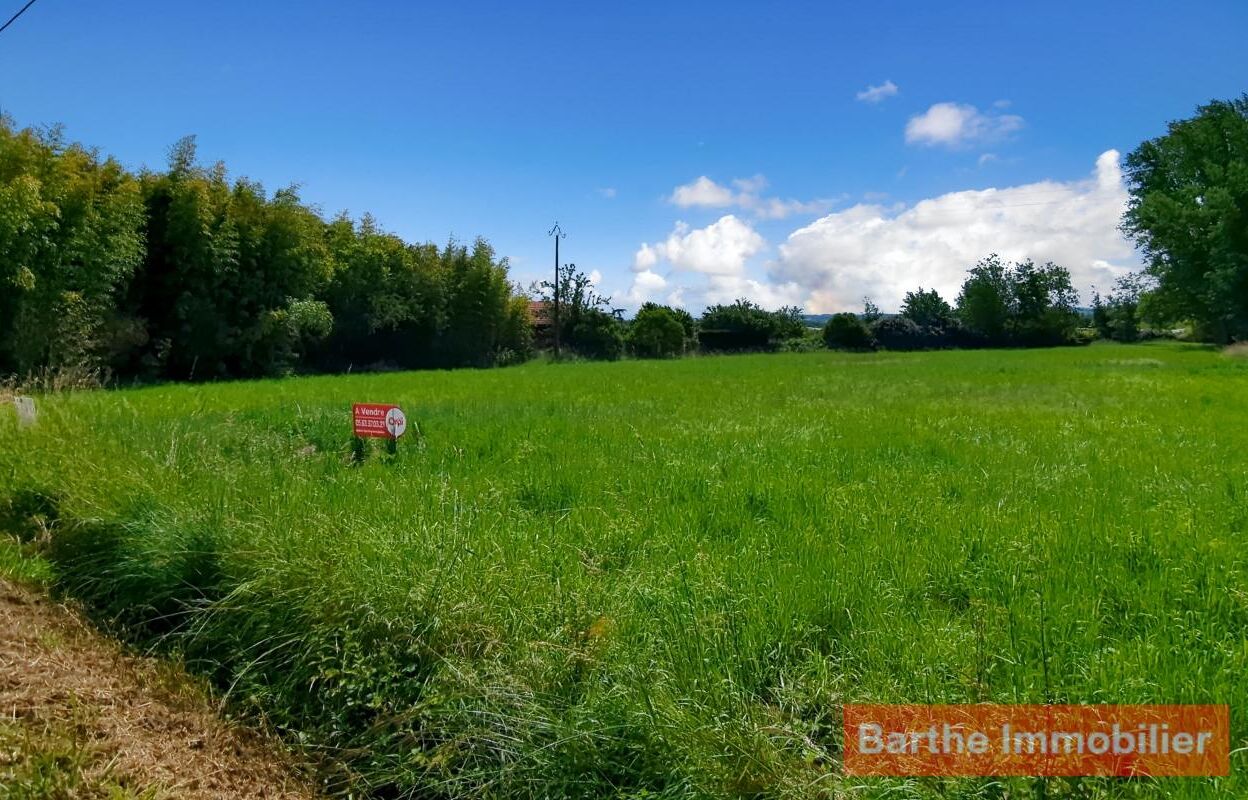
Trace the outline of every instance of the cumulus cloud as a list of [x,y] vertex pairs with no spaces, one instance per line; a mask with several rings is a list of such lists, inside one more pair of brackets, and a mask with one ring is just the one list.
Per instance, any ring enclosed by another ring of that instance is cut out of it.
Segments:
[[1024,120],[1016,115],[981,112],[972,105],[945,102],[932,105],[926,112],[911,117],[906,126],[905,137],[908,144],[937,145],[956,147],[977,143],[997,141],[1020,129]]
[[859,306],[862,296],[870,296],[885,309],[897,309],[905,293],[918,287],[935,288],[952,303],[969,267],[992,251],[1009,260],[1053,261],[1070,269],[1075,288],[1085,292],[1090,285],[1109,286],[1116,277],[1139,265],[1133,248],[1116,229],[1127,199],[1117,150],[1102,153],[1090,178],[1068,182],[1046,181],[1014,187],[955,192],[922,201],[914,205],[888,208],[877,204],[860,204],[821,218],[791,233],[779,249],[779,257],[767,266],[772,285],[802,287],[802,304],[813,313],[847,310]]
[[891,80],[887,80],[882,84],[875,86],[869,85],[867,89],[856,93],[856,100],[873,104],[877,104],[890,97],[894,96],[898,93],[899,89]]
[[817,214],[826,212],[832,205],[831,201],[823,199],[805,201],[762,196],[768,185],[767,179],[760,174],[749,178],[736,178],[731,181],[731,186],[720,184],[706,176],[701,176],[689,183],[676,187],[668,198],[669,202],[682,208],[698,207],[707,208],[719,208],[736,207],[751,212],[755,217],[763,219],[782,219],[795,214]]
[[673,286],[667,278],[650,271],[635,273],[633,285],[621,300],[625,305],[636,307],[646,302],[662,302],[671,306],[699,310],[709,305],[734,302],[738,299],[747,299],[769,309],[774,309],[788,305],[800,305],[806,295],[805,289],[794,283],[778,284],[741,275],[722,275],[696,276],[696,280]]
[[685,290],[694,294],[700,304],[707,305],[731,303],[739,299],[747,299],[765,308],[774,310],[783,306],[801,305],[806,294],[804,288],[795,283],[778,283],[757,280],[743,276],[711,276],[704,286]]
[[693,229],[686,223],[678,221],[666,240],[652,244],[642,244],[634,257],[634,272],[648,271],[662,259],[677,269],[713,275],[738,275],[743,273],[746,261],[765,247],[766,242],[751,226],[729,213],[708,227]]
[[[641,244],[634,257],[632,286],[624,295],[624,302],[633,305],[665,298],[670,305],[696,307],[712,303],[726,302],[745,297],[770,307],[791,303],[801,296],[802,288],[796,284],[784,286],[747,276],[747,261],[766,248],[766,241],[751,226],[734,215],[728,214],[708,226],[696,229],[683,222],[678,222],[665,241]],[[659,272],[660,265],[671,268],[666,277]]]
[[682,208],[695,207],[725,207],[734,205],[736,201],[736,195],[730,188],[720,185],[706,176],[701,176],[691,182],[677,187],[669,197],[669,202]]
[[662,275],[647,269],[634,273],[632,285],[622,299],[627,305],[638,306],[646,302],[656,300],[667,286],[667,281]]

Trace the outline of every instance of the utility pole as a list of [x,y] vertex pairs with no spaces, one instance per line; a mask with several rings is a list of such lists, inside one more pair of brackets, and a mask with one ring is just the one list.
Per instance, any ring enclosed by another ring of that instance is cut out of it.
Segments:
[[554,334],[554,353],[557,360],[560,356],[560,304],[559,300],[560,268],[559,243],[560,239],[566,238],[566,234],[562,231],[557,221],[553,228],[548,232],[548,236],[553,236],[555,244],[555,274],[553,290],[554,320],[553,324]]

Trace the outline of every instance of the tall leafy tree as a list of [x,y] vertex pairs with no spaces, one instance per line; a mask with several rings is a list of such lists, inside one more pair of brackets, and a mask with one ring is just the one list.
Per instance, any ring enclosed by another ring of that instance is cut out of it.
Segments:
[[956,316],[964,330],[983,344],[1036,346],[1064,344],[1071,339],[1078,321],[1075,305],[1077,297],[1068,270],[1052,262],[1039,266],[1028,260],[1013,265],[1005,262],[993,253],[970,269],[957,300]]
[[[206,169],[196,164],[194,139],[186,138],[172,148],[168,172],[143,176],[147,226],[147,257],[129,300],[132,313],[146,320],[153,345],[146,350],[144,364],[156,374],[174,378],[203,378],[274,374],[290,367],[295,344],[323,327],[323,313],[307,314],[311,307],[303,305],[292,315],[292,305],[312,299],[329,279],[331,262],[320,216],[302,204],[294,188],[280,191],[270,198],[260,184],[242,179],[230,184],[222,163]],[[299,329],[300,321],[316,320],[308,331]]]
[[916,291],[906,293],[899,314],[923,328],[943,330],[954,322],[954,311],[935,289],[925,290],[921,287]]
[[450,244],[443,255],[446,306],[446,324],[441,336],[444,356],[451,365],[489,366],[493,364],[499,352],[504,349],[514,352],[517,347],[524,347],[522,342],[514,341],[517,331],[515,320],[508,317],[517,313],[517,308],[511,303],[512,291],[506,259],[496,260],[493,248],[483,239],[477,239],[471,248]]
[[1155,307],[1172,315],[1193,320],[1205,337],[1219,342],[1248,338],[1248,93],[1235,100],[1212,102],[1199,108],[1193,118],[1169,124],[1167,134],[1143,143],[1125,159],[1131,197],[1121,227],[1136,241],[1146,257],[1148,272],[1157,279]]
[[0,294],[0,366],[24,372],[46,367],[107,366],[121,337],[115,296],[124,290],[143,254],[142,207],[137,181],[116,162],[78,145],[65,145],[59,128],[43,132],[15,131],[9,119],[0,120]]
[[988,342],[999,342],[1004,340],[1010,313],[1011,289],[1007,265],[996,254],[992,254],[970,269],[957,300],[957,317],[968,331]]

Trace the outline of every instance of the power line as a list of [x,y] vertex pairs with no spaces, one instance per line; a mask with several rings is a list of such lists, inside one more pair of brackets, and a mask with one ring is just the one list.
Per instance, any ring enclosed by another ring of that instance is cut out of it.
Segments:
[[0,34],[27,11],[37,0],[30,0],[6,22],[0,27]]

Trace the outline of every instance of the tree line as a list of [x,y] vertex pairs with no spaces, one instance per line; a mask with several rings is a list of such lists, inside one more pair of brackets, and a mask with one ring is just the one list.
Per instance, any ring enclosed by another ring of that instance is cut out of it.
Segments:
[[133,172],[81,145],[66,143],[60,130],[19,130],[5,117],[0,125],[0,372],[24,373],[73,367],[107,370],[120,377],[182,380],[276,375],[295,369],[339,370],[383,363],[400,367],[483,366],[525,359],[532,350],[527,298],[509,281],[508,266],[483,239],[467,244],[411,244],[381,229],[369,215],[357,221],[342,215],[327,220],[291,187],[269,194],[256,181],[229,179],[222,163],[207,167],[197,163],[193,137],[173,146],[167,170]]
[[[906,294],[898,315],[885,315],[867,298],[863,313],[836,313],[825,324],[816,341],[830,348],[856,350],[1050,346],[1087,343],[1098,337],[1130,342],[1183,329],[1191,339],[1221,343],[1248,340],[1248,94],[1234,101],[1215,101],[1198,108],[1194,118],[1169,124],[1167,134],[1143,143],[1125,159],[1130,199],[1120,229],[1137,243],[1146,260],[1145,270],[1123,275],[1106,294],[1094,291],[1090,310],[1080,309],[1069,270],[1057,264],[1007,263],[994,253],[972,266],[952,305],[935,290],[919,288]],[[596,321],[595,342],[610,341],[610,347],[593,346],[584,353],[614,358],[630,349],[637,356],[674,355],[694,349],[720,351],[803,349],[813,344],[799,308],[767,311],[743,299],[732,304],[711,306],[697,321],[681,310],[646,303],[628,328],[603,316]]]
[[907,293],[897,316],[883,316],[868,299],[865,314],[840,313],[829,319],[822,332],[826,346],[836,349],[863,350],[878,347],[897,350],[980,347],[1054,346],[1087,342],[1078,334],[1082,319],[1068,269],[1050,262],[1041,266],[1029,261],[1009,264],[993,253],[971,267],[953,306],[935,290],[918,289]]
[[[572,264],[561,267],[555,280],[525,292],[510,282],[507,263],[485,241],[413,244],[383,230],[372,218],[325,217],[289,187],[270,194],[256,181],[228,178],[224,165],[199,165],[192,137],[175,144],[165,170],[130,171],[96,151],[65,141],[61,130],[18,129],[10,118],[0,116],[0,374],[85,367],[122,378],[180,380],[280,375],[295,370],[336,371],[384,365],[403,368],[499,365],[520,362],[557,339],[568,352],[584,358],[667,357],[689,352],[795,349],[821,345],[847,349],[1042,346],[1086,342],[1091,335],[1131,342],[1154,331],[1186,327],[1196,339],[1223,343],[1248,339],[1248,100],[1248,96],[1201,106],[1193,118],[1169,124],[1166,134],[1142,144],[1125,159],[1130,198],[1120,229],[1139,245],[1147,267],[1123,278],[1105,295],[1094,293],[1089,319],[1083,319],[1068,270],[1055,264],[1007,263],[993,254],[972,267],[952,304],[930,288],[910,291],[897,315],[882,315],[869,301],[863,314],[835,314],[819,333],[810,331],[797,307],[768,311],[746,300],[711,306],[696,320],[685,310],[646,303],[628,323]],[[556,318],[535,326],[528,294],[559,300]]]

